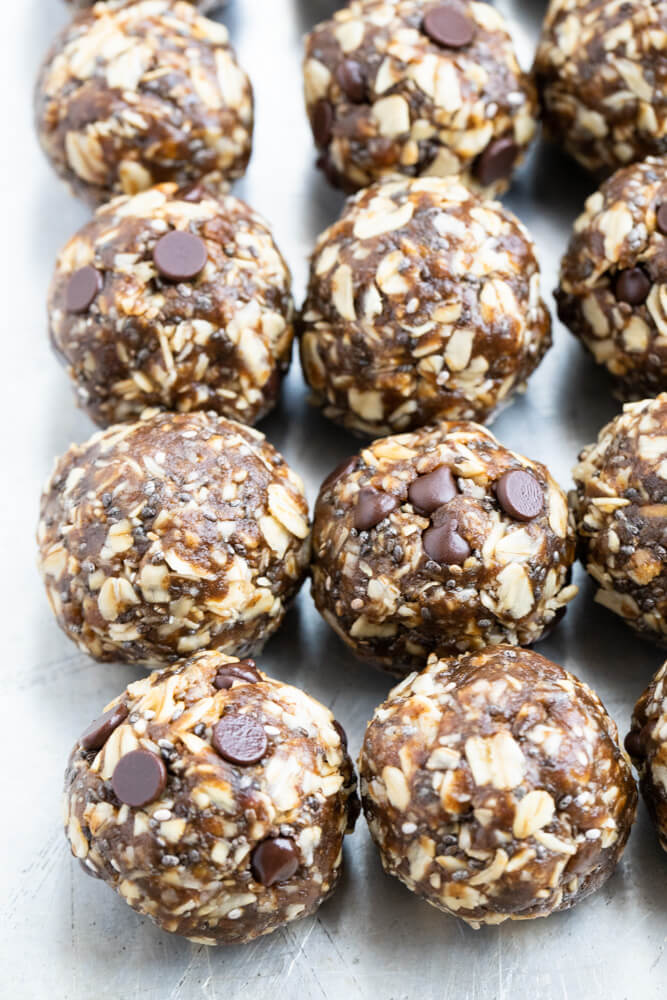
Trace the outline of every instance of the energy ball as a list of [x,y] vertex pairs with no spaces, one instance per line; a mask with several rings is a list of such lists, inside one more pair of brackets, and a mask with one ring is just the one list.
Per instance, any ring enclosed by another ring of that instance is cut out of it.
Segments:
[[253,119],[253,93],[247,77],[237,64],[224,26],[200,16],[191,3],[174,0],[140,0],[120,6],[98,3],[76,18],[56,39],[41,68],[35,92],[36,127],[43,150],[57,172],[76,193],[96,205],[120,193],[135,194],[159,182],[172,181],[184,185],[207,176],[217,181],[230,181],[244,174],[251,151]]
[[64,823],[71,850],[86,872],[109,883],[133,909],[148,916],[163,929],[209,945],[246,942],[312,912],[333,892],[341,873],[343,835],[353,829],[357,811],[356,778],[346,748],[344,732],[327,708],[300,690],[265,676],[251,660],[239,661],[213,651],[207,651],[129,685],[82,734],[70,757],[65,779]]
[[[228,0],[187,0],[203,12],[208,12],[225,5]],[[100,0],[64,0],[68,5],[77,9],[82,9],[94,6]],[[135,2],[135,0],[103,0],[109,6],[121,6],[130,2]]]
[[84,651],[97,659],[163,665],[204,647],[244,656],[256,651],[280,625],[288,605],[303,581],[310,556],[308,509],[301,480],[259,432],[214,414],[198,412],[190,414],[161,413],[133,424],[116,425],[95,435],[83,445],[73,445],[58,461],[42,496],[38,533],[39,563],[51,607],[62,630]]
[[312,594],[320,613],[357,655],[399,676],[424,666],[430,651],[451,655],[502,643],[529,645],[540,639],[558,620],[578,589],[570,583],[570,568],[575,556],[575,535],[565,496],[544,466],[505,449],[487,429],[469,422],[444,422],[412,433],[376,440],[337,469],[323,483],[316,503],[313,530]]
[[601,430],[597,442],[583,449],[573,473],[576,488],[571,495],[571,504],[575,515],[581,560],[598,586],[595,600],[621,617],[641,635],[667,646],[667,392],[656,398],[626,405],[623,412]]
[[309,286],[300,321],[300,348],[305,377],[325,415],[359,434],[376,435],[411,429],[440,418],[488,420],[526,381],[551,344],[550,316],[540,295],[540,274],[533,241],[517,218],[497,202],[483,201],[454,178],[393,179],[375,184],[349,200],[340,219],[321,235],[312,256]]
[[465,0],[392,0],[369,0],[351,3],[320,24],[306,37],[304,69],[306,105],[316,146],[321,152],[319,164],[333,184],[353,191],[391,173],[441,176],[459,174],[473,187],[496,195],[506,189],[536,130],[537,96],[530,78],[521,71],[503,17],[488,4]]
[[363,808],[385,870],[436,907],[476,927],[512,919],[531,919],[569,908],[604,884],[623,853],[636,813],[637,793],[629,762],[618,744],[617,728],[595,693],[583,682],[533,651],[497,646],[444,661],[433,655],[424,671],[406,678],[377,710],[368,727],[359,761]]
[[134,196],[121,196],[97,211],[97,215],[70,240],[58,258],[48,298],[52,344],[67,366],[81,405],[99,425],[138,418],[147,406],[182,410],[207,409],[252,425],[276,404],[282,377],[289,367],[293,334],[291,275],[266,223],[243,202],[198,186],[179,190],[175,184],[163,184]]
[[633,715],[631,729],[625,740],[625,745],[638,771],[640,779],[640,789],[651,817],[656,827],[661,847],[667,852],[667,662],[658,671],[636,704]]
[[667,389],[667,158],[653,158],[620,170],[587,200],[584,211],[576,222],[569,246],[561,264],[560,284],[556,294],[560,318],[613,377],[616,395],[624,399],[640,399]]
[[616,0],[552,0],[546,13],[534,66],[534,73],[541,99],[544,126],[547,136],[559,144],[585,168],[597,174],[606,175],[622,165],[665,151],[664,136],[667,129],[667,64],[664,58],[664,36],[667,29],[667,3],[663,0]]

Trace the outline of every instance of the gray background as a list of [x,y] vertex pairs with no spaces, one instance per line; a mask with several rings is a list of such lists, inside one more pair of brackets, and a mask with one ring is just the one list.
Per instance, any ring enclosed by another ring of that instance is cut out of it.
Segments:
[[[411,998],[658,998],[667,983],[667,859],[660,851],[643,807],[622,864],[603,890],[569,914],[475,931],[437,912],[383,874],[362,820],[346,848],[346,871],[339,891],[317,914],[245,947],[210,949],[162,933],[70,861],[60,822],[60,790],[66,756],[79,732],[139,671],[90,662],[61,634],[52,619],[36,572],[33,540],[39,493],[55,455],[92,432],[92,424],[75,409],[66,377],[49,351],[43,300],[56,251],[89,216],[50,172],[37,147],[31,127],[31,87],[39,59],[67,15],[61,0],[14,0],[3,4],[4,133],[2,154],[3,358],[1,415],[4,479],[0,523],[5,571],[1,576],[3,621],[2,764],[0,995],[13,998],[185,1000],[191,998]],[[235,0],[222,16],[257,90],[256,146],[247,178],[235,191],[267,216],[293,269],[297,302],[304,288],[307,253],[316,234],[335,217],[343,200],[317,174],[301,101],[300,35],[336,6],[331,0]],[[601,374],[557,322],[555,344],[525,394],[495,422],[494,431],[507,446],[548,463],[566,488],[577,452],[617,410]],[[390,680],[355,661],[313,611],[306,586],[280,633],[266,646],[263,668],[306,689],[333,709],[346,727],[356,755],[367,719],[390,687]],[[609,613],[593,604],[591,587],[577,569],[581,593],[559,630],[539,650],[592,683],[625,733],[633,703],[661,661],[660,651],[636,639]],[[543,291],[549,300],[569,226],[591,187],[589,180],[555,151],[539,145],[506,200],[534,233],[543,266]],[[306,478],[311,503],[324,473],[359,445],[308,408],[298,365],[292,371],[284,404],[261,428]],[[523,62],[529,64],[543,4],[537,0],[497,3],[509,15]]]

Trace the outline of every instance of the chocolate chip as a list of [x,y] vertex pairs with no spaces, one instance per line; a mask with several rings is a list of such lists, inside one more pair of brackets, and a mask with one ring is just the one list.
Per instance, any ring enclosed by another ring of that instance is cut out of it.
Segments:
[[634,759],[639,760],[643,759],[645,755],[641,737],[641,731],[636,730],[632,730],[626,735],[624,743],[625,748],[629,756]]
[[354,527],[359,531],[365,531],[374,527],[392,512],[400,506],[400,500],[394,496],[374,489],[370,487],[360,489],[354,516]]
[[442,514],[434,525],[425,531],[422,536],[423,546],[428,556],[435,561],[444,565],[461,565],[471,553],[470,547],[464,538],[458,533],[458,521],[454,516]]
[[161,237],[155,245],[153,251],[153,259],[158,270],[163,277],[172,281],[186,281],[194,279],[202,270],[207,260],[207,250],[204,241],[198,236],[186,231],[174,230]]
[[634,267],[618,272],[614,284],[614,293],[617,300],[633,305],[641,305],[648,296],[652,284],[645,272],[639,267]]
[[157,798],[165,788],[167,780],[167,772],[163,760],[155,754],[147,750],[139,749],[130,752],[121,757],[113,772],[112,785],[116,797],[122,802],[134,807],[139,807]]
[[262,725],[255,719],[247,715],[232,714],[223,716],[213,729],[212,734],[212,744],[216,751],[225,759],[232,763],[240,765],[248,765],[257,763],[266,753],[268,744],[266,734]]
[[231,688],[236,679],[251,684],[257,683],[262,679],[258,671],[257,672],[255,661],[251,659],[247,659],[234,663],[228,663],[219,668],[213,680],[213,684],[218,690]]
[[67,311],[71,313],[81,313],[86,311],[95,299],[102,287],[102,277],[99,271],[91,266],[85,266],[74,272],[69,279],[65,292],[65,302]]
[[662,235],[667,235],[667,202],[664,202],[658,207],[656,215],[656,222],[657,228]]
[[456,496],[458,491],[455,480],[450,468],[443,464],[430,473],[418,477],[411,485],[408,491],[408,499],[418,511],[429,514],[448,502]]
[[487,186],[499,180],[509,177],[519,154],[519,147],[510,136],[504,136],[490,142],[483,152],[477,158],[473,167],[473,174],[480,184]]
[[332,106],[326,99],[321,99],[315,104],[312,115],[312,129],[315,142],[319,148],[325,148],[330,142],[334,117]]
[[531,473],[521,470],[511,470],[503,475],[495,484],[495,490],[498,501],[503,510],[513,518],[520,521],[529,521],[536,517],[544,508],[544,495],[541,485]]
[[120,703],[108,710],[92,722],[80,737],[79,742],[82,748],[88,751],[101,749],[111,734],[124,720],[128,715],[128,710],[125,704]]
[[357,463],[357,456],[351,456],[337,465],[321,484],[320,493],[332,487],[336,482],[355,468]]
[[367,85],[365,72],[363,66],[355,60],[351,59],[346,59],[338,65],[335,74],[336,80],[344,93],[353,103],[361,103],[365,100],[367,91]]
[[472,21],[457,3],[445,3],[428,11],[423,20],[423,29],[430,39],[439,45],[452,48],[460,48],[469,44],[474,36],[474,25]]
[[268,839],[259,844],[253,852],[251,863],[254,877],[260,883],[266,886],[285,881],[292,877],[299,867],[299,862],[296,846],[292,838],[282,837]]
[[333,727],[338,734],[341,742],[342,749],[346,751],[348,744],[347,735],[342,725],[335,719],[333,722]]

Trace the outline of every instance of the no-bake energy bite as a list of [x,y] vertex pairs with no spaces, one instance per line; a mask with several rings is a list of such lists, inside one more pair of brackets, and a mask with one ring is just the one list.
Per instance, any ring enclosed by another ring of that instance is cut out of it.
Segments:
[[519,163],[535,132],[536,94],[530,78],[521,71],[503,17],[488,4],[466,0],[392,0],[368,0],[350,3],[316,28],[306,37],[304,69],[306,105],[323,170],[334,184],[352,191],[395,171],[412,176],[460,174],[469,185],[496,194],[506,189],[515,166]]
[[207,651],[132,684],[83,733],[71,754],[65,778],[64,821],[72,852],[88,873],[110,884],[134,910],[151,917],[161,928],[209,945],[245,942],[312,912],[332,893],[341,873],[343,835],[352,830],[357,812],[356,780],[341,727],[325,707],[302,691],[265,676],[251,660],[239,661],[216,652]]
[[49,295],[50,332],[53,345],[68,366],[81,406],[101,425],[139,417],[146,406],[183,410],[207,409],[252,425],[276,403],[282,376],[289,366],[293,334],[290,272],[265,222],[242,201],[196,186],[179,190],[175,184],[163,184],[134,196],[121,196],[99,209],[95,217],[72,238],[59,255]]
[[636,704],[633,715],[631,729],[625,740],[625,746],[639,772],[641,792],[657,831],[662,848],[667,852],[667,662],[658,671]]
[[61,628],[82,650],[101,660],[116,660],[161,665],[205,647],[240,656],[254,652],[278,628],[306,573],[309,555],[309,512],[300,479],[259,432],[214,414],[197,412],[190,414],[163,413],[133,424],[115,425],[81,445],[74,445],[59,459],[43,494],[38,532],[39,564],[51,606]]
[[224,26],[202,17],[191,4],[177,0],[141,0],[121,6],[99,3],[80,15],[57,37],[41,68],[35,91],[36,128],[44,151],[57,172],[75,192],[95,205],[119,193],[134,194],[164,180],[185,184],[207,176],[218,181],[230,181],[243,175],[250,155],[253,120],[253,96],[248,78],[237,64]]
[[312,594],[320,613],[357,655],[398,675],[423,667],[431,650],[444,655],[478,649],[488,644],[533,644],[557,622],[578,589],[568,581],[575,552],[574,531],[564,494],[543,465],[504,449],[489,431],[474,423],[444,423],[412,433],[376,440],[332,473],[322,485],[315,509],[313,532]]
[[621,169],[587,200],[584,211],[575,223],[570,243],[561,263],[560,283],[556,295],[560,318],[583,343],[598,363],[604,365],[613,377],[616,394],[625,399],[636,399],[655,394],[667,388],[667,157],[658,157]]
[[561,145],[588,170],[604,175],[619,167],[653,154],[664,153],[667,127],[667,64],[664,57],[664,40],[667,29],[667,3],[662,0],[551,0],[546,13],[533,71],[541,98],[544,127],[548,136]]
[[551,344],[550,318],[540,294],[540,274],[533,241],[517,218],[497,202],[483,201],[455,178],[393,178],[376,184],[350,198],[339,220],[320,236],[312,256],[309,286],[300,321],[301,357],[305,376],[323,413],[355,432],[373,435],[406,430],[440,418],[488,420],[524,384]]
[[532,651],[500,646],[442,661],[432,656],[424,672],[410,676],[390,693],[367,728],[359,764],[364,811],[386,871],[435,906],[476,926],[539,917],[570,907],[600,887],[611,874],[624,849],[635,816],[637,794],[629,763],[619,746],[616,726],[593,691],[571,674]]
[[583,449],[573,473],[576,488],[571,495],[582,562],[598,586],[595,600],[620,616],[640,634],[667,646],[667,392],[654,399],[627,404],[622,413],[602,429],[596,442]]

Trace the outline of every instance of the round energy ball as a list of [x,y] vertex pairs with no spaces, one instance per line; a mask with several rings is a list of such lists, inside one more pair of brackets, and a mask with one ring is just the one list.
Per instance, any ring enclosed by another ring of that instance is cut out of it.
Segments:
[[667,392],[655,398],[625,405],[623,412],[602,429],[596,442],[583,449],[573,473],[576,488],[571,494],[571,505],[575,515],[581,561],[598,586],[595,600],[621,617],[641,635],[667,646]]
[[94,218],[73,237],[59,255],[51,285],[48,305],[52,345],[68,367],[80,404],[100,426],[139,417],[146,406],[182,410],[207,409],[252,425],[276,404],[282,377],[289,367],[293,334],[291,275],[266,223],[243,202],[198,186],[179,190],[175,184],[163,184],[134,196],[121,196],[99,209]]
[[664,135],[667,128],[667,64],[664,58],[664,35],[667,28],[667,3],[663,0],[627,0],[611,3],[600,0],[551,0],[546,13],[533,70],[540,95],[545,132],[588,170],[604,175],[623,165],[664,151]]
[[606,366],[614,380],[615,393],[623,399],[640,399],[667,389],[667,157],[651,158],[618,171],[586,203],[584,211],[575,223],[569,246],[562,260],[559,287],[556,294],[560,319],[583,343],[598,363]]
[[191,3],[169,0],[140,0],[120,6],[99,3],[76,18],[56,39],[41,68],[35,91],[36,128],[42,148],[56,171],[76,193],[96,205],[119,193],[134,194],[162,181],[174,181],[183,185],[207,176],[218,181],[234,180],[244,174],[252,147],[253,97],[249,80],[237,64],[224,26],[199,15]]
[[320,236],[312,256],[309,286],[300,321],[300,351],[305,377],[325,415],[359,434],[376,435],[410,429],[440,418],[488,420],[524,384],[551,344],[549,312],[540,296],[540,274],[533,241],[517,218],[497,202],[483,201],[455,178],[392,179],[367,188],[349,200],[340,219]]
[[503,18],[491,5],[465,0],[369,0],[351,3],[320,24],[306,37],[304,69],[306,105],[316,145],[321,150],[320,165],[332,183],[352,191],[395,171],[413,176],[459,174],[472,186],[497,195],[507,188],[514,168],[521,160],[535,132],[537,105],[535,89],[529,77],[521,71]]
[[190,414],[162,413],[133,424],[115,425],[81,445],[74,445],[59,459],[42,496],[38,534],[40,568],[51,607],[61,628],[83,650],[97,659],[161,665],[205,647],[243,656],[255,651],[278,628],[305,575],[309,556],[308,509],[301,480],[259,432],[213,414],[199,412]]
[[424,672],[412,675],[392,690],[368,726],[359,762],[363,808],[385,870],[434,906],[475,926],[538,917],[569,908],[600,887],[609,878],[625,847],[636,812],[637,793],[629,762],[619,747],[617,728],[595,693],[583,682],[533,651],[499,646],[443,661],[432,655]]
[[626,738],[625,745],[639,773],[641,791],[650,815],[655,825],[661,846],[667,852],[667,662],[658,671],[636,704],[633,715],[631,729]]
[[570,583],[570,568],[575,556],[575,535],[565,496],[543,465],[504,449],[488,430],[471,422],[443,423],[407,434],[376,440],[337,469],[323,483],[316,503],[313,530],[312,593],[319,612],[358,656],[399,675],[423,667],[430,652],[453,654],[501,643],[529,645],[541,638],[557,621],[578,589]]
[[343,836],[353,828],[357,810],[356,781],[342,729],[327,708],[300,690],[265,676],[251,660],[239,661],[212,651],[207,651],[129,685],[83,733],[71,754],[65,778],[64,823],[71,850],[86,872],[107,882],[138,912],[147,915],[162,928],[208,945],[246,942],[313,911],[333,892],[341,873]]

